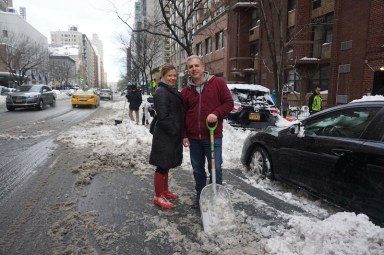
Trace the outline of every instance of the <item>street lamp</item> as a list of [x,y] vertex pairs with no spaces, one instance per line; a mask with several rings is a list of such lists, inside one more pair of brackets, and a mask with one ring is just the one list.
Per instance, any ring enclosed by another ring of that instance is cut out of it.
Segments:
[[178,88],[180,91],[182,87],[182,83],[184,76],[184,72],[181,72],[180,70],[179,77]]

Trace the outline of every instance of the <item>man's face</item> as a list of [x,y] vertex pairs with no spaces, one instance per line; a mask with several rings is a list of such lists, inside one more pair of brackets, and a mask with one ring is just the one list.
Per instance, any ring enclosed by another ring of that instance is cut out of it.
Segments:
[[316,93],[319,94],[320,94],[321,89],[317,87],[315,90]]
[[202,81],[202,80],[204,76],[204,67],[200,60],[198,59],[192,59],[188,61],[188,73],[190,77],[191,77],[193,81],[198,81],[196,82]]

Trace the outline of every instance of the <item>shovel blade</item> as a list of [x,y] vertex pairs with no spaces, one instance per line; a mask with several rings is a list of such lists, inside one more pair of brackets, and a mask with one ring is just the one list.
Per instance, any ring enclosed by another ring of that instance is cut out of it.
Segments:
[[115,125],[121,124],[122,122],[122,120],[115,120]]
[[237,227],[235,218],[235,214],[231,203],[229,193],[222,185],[216,184],[208,184],[202,191],[200,197],[200,207],[204,230],[205,233],[211,234],[216,232],[229,231],[234,229]]

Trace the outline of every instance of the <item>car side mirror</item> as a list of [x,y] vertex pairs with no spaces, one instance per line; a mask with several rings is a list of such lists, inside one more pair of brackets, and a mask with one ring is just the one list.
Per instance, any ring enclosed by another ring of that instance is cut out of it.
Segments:
[[300,122],[296,124],[293,124],[293,125],[289,127],[289,133],[295,135],[297,135],[299,137],[303,137],[304,135],[304,130],[301,123]]
[[47,89],[43,89],[43,93],[47,92]]

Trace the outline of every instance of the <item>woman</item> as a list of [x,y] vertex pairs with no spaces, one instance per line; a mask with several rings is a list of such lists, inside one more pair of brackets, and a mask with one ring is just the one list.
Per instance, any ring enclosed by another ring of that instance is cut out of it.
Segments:
[[156,91],[154,97],[154,105],[157,116],[157,120],[153,134],[152,146],[149,163],[157,167],[154,176],[154,185],[155,191],[154,204],[163,208],[169,209],[175,207],[168,199],[176,199],[178,195],[168,190],[168,179],[169,169],[181,165],[183,149],[182,145],[183,131],[183,121],[182,100],[176,86],[177,77],[176,68],[171,65],[164,65],[161,70],[162,80],[158,82]]

